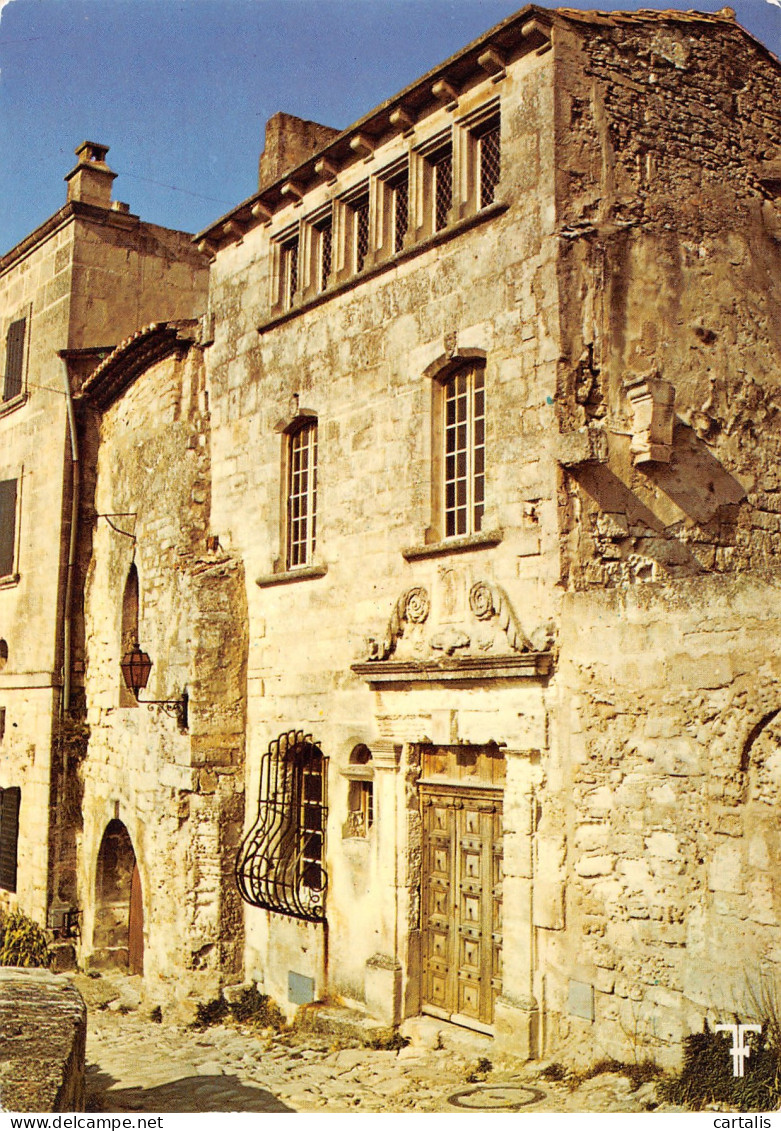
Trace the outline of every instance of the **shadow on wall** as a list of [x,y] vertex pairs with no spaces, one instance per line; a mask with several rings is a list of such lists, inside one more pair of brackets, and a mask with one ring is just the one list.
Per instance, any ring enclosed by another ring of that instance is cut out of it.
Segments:
[[[605,464],[587,464],[571,470],[573,477],[599,508],[599,513],[593,517],[594,535],[598,553],[607,559],[620,559],[630,552],[657,563],[663,572],[679,576],[708,572],[709,565],[695,553],[694,546],[701,552],[703,548],[734,545],[738,505],[745,500],[746,492],[741,483],[724,468],[688,425],[677,418],[671,463],[649,463],[628,473],[635,480],[642,476],[642,496]],[[678,509],[679,517],[671,521],[671,503]],[[685,535],[693,529],[690,542]],[[627,462],[630,451],[626,440]]]

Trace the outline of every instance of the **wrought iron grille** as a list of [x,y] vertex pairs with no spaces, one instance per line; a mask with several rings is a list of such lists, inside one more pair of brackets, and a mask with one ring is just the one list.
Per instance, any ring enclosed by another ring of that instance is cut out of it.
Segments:
[[394,220],[394,250],[397,254],[403,249],[404,239],[408,229],[409,219],[409,180],[407,174],[397,180],[393,186]]
[[369,249],[369,200],[368,196],[354,204],[355,222],[355,270],[359,272],[363,269]]
[[448,148],[436,156],[433,160],[435,185],[434,190],[434,228],[436,232],[446,228],[448,221],[448,215],[452,205],[452,151]]
[[318,290],[321,292],[325,290],[327,286],[332,267],[332,238],[333,230],[331,217],[320,227],[320,256]]
[[479,140],[480,166],[480,208],[486,207],[494,201],[501,170],[500,124],[496,122],[483,133]]
[[242,899],[254,906],[308,921],[324,921],[327,878],[324,866],[325,852],[327,760],[311,736],[299,731],[288,731],[272,741],[261,762],[258,817],[242,841],[236,861],[236,880]]
[[282,277],[283,303],[286,309],[292,306],[294,297],[298,287],[298,264],[299,242],[297,237],[282,246]]

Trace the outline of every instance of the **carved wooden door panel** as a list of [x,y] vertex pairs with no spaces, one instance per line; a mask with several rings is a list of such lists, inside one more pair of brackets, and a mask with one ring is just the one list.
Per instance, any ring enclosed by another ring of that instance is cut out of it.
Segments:
[[421,786],[423,826],[422,909],[423,1011],[480,1029],[491,1028],[495,1000],[501,991],[502,810],[500,794],[465,790],[453,791]]

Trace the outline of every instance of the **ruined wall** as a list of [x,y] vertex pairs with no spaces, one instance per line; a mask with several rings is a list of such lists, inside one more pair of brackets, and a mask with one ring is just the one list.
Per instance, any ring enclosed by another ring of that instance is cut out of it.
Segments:
[[[561,429],[591,428],[603,434],[608,461],[571,468],[565,482],[570,504],[564,523],[564,554],[573,582],[579,586],[729,572],[772,563],[779,549],[776,419],[781,322],[775,313],[779,305],[779,214],[768,172],[781,151],[779,66],[728,19],[706,26],[696,19],[634,18],[572,19],[555,29],[558,161],[557,206],[563,239],[559,275],[564,306],[562,359],[558,398]],[[674,431],[669,461],[633,467],[633,414],[626,383],[653,373],[674,388]]]
[[[267,991],[286,1003],[289,970],[314,979],[316,994],[331,991],[365,1001],[366,963],[375,953],[405,965],[417,914],[415,822],[417,818],[414,754],[401,746],[426,740],[452,741],[449,721],[465,709],[458,734],[463,741],[519,740],[517,693],[510,681],[491,691],[488,679],[455,693],[448,687],[395,688],[375,694],[349,668],[368,654],[367,638],[382,640],[402,594],[422,586],[431,597],[431,613],[418,639],[408,623],[403,640],[417,639],[418,657],[478,654],[479,626],[468,604],[470,589],[480,579],[500,583],[528,633],[545,625],[554,611],[552,585],[558,577],[554,464],[548,443],[559,346],[552,227],[552,101],[550,57],[525,56],[497,86],[485,78],[459,98],[457,117],[500,95],[503,172],[497,198],[509,207],[414,254],[391,256],[386,267],[257,334],[270,315],[271,235],[404,155],[454,120],[445,108],[424,116],[412,136],[381,138],[371,163],[356,160],[340,174],[337,185],[313,187],[300,210],[284,207],[269,228],[256,227],[219,253],[212,270],[211,306],[216,338],[207,356],[213,425],[214,531],[246,563],[249,634],[247,812],[257,811],[259,762],[271,739],[294,727],[312,733],[329,759],[327,970],[321,929],[247,907],[247,973],[264,980]],[[404,558],[403,549],[422,546],[431,518],[433,381],[426,368],[463,350],[484,350],[487,399],[487,508],[483,531],[501,531],[497,545]],[[284,557],[279,518],[283,492],[279,422],[295,416],[296,406],[316,412],[319,424],[317,562],[328,568],[324,576],[274,579],[274,563]],[[373,750],[378,814],[365,843],[346,836],[349,755],[359,742]],[[541,695],[538,681],[523,703]]]
[[[82,769],[84,825],[79,838],[79,887],[84,916],[84,957],[98,951],[102,932],[98,866],[103,836],[110,821],[120,820],[129,834],[141,878],[144,916],[144,972],[149,993],[159,1000],[195,993],[212,996],[223,980],[236,980],[241,964],[242,923],[232,870],[243,818],[243,745],[246,645],[243,572],[208,536],[210,528],[210,461],[209,424],[201,350],[195,346],[150,365],[102,416],[99,430],[94,505],[97,517],[85,593],[86,696],[90,743]],[[121,685],[123,595],[132,562],[137,567],[139,583],[138,642],[153,660],[152,674],[141,700],[176,699],[186,687],[189,697],[189,719],[186,731],[159,707],[130,706]]]
[[0,1069],[0,1102],[3,1111],[30,1112],[76,1112],[84,1110],[84,1081],[87,1011],[82,997],[71,982],[46,970],[7,968],[0,970],[0,1037],[3,1053]]
[[[563,433],[589,434],[582,458],[563,461],[561,504],[563,572],[571,588],[562,605],[550,758],[545,759],[536,849],[535,920],[540,968],[537,987],[549,1047],[567,1041],[574,1057],[652,1055],[664,1063],[677,1064],[681,1039],[704,1023],[755,1013],[750,1000],[778,970],[779,936],[776,832],[771,815],[777,796],[774,714],[781,705],[776,624],[778,540],[779,260],[776,211],[762,168],[781,147],[778,66],[731,25],[630,17],[569,22],[555,32],[557,65],[558,211],[562,237],[559,267],[564,353],[559,373],[559,425]],[[645,375],[674,389],[673,428],[657,460],[636,463],[639,436],[627,384]]]

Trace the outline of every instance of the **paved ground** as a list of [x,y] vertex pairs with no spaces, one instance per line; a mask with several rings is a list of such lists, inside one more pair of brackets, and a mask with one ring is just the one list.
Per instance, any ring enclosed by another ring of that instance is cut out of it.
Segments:
[[96,1112],[198,1112],[221,1111],[262,1112],[452,1112],[459,1110],[598,1111],[628,1112],[677,1109],[656,1107],[653,1082],[634,1090],[628,1078],[608,1073],[584,1082],[575,1090],[541,1076],[522,1063],[507,1060],[492,1062],[492,1041],[429,1019],[408,1025],[413,1043],[399,1050],[357,1047],[357,1041],[312,1033],[277,1033],[232,1025],[216,1025],[200,1032],[165,1019],[157,1023],[139,1002],[135,979],[75,977],[89,1007],[87,1051],[87,1109]]

